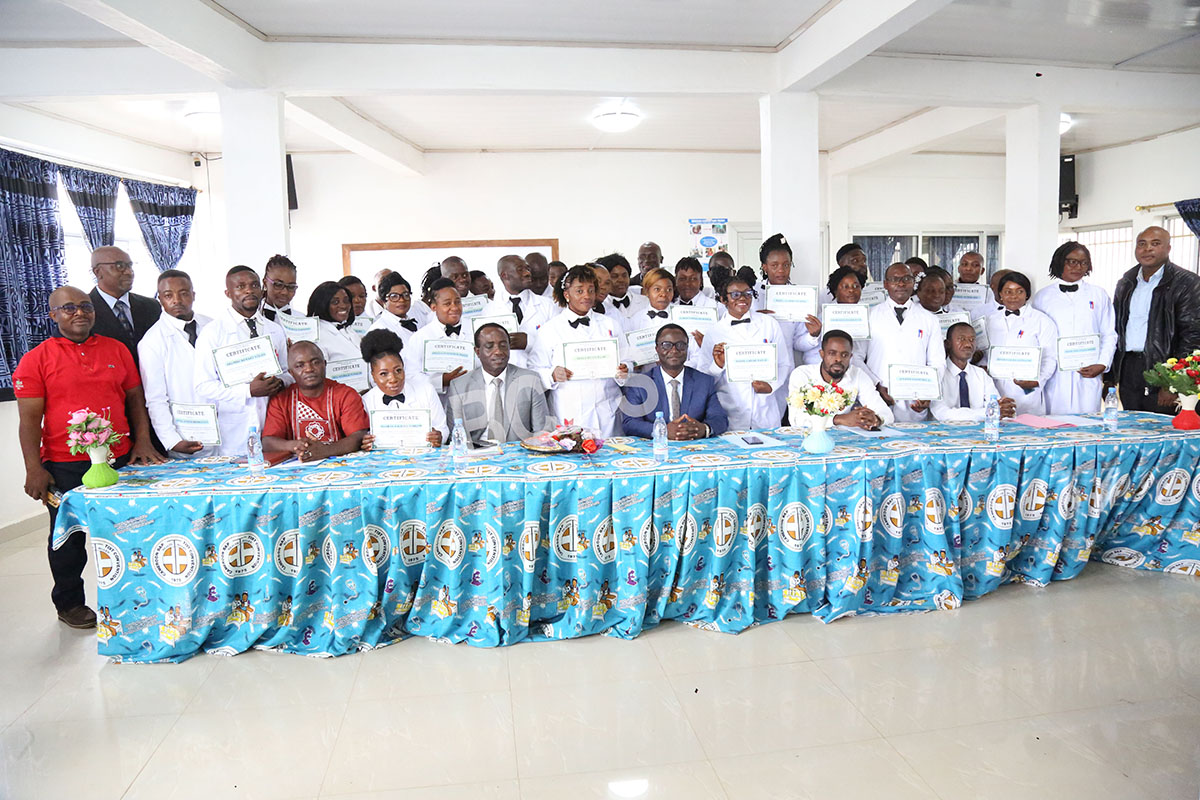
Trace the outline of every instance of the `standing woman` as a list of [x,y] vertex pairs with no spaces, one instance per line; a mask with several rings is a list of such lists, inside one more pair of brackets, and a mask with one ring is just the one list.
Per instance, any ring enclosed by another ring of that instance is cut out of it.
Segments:
[[369,320],[368,303],[369,294],[366,286],[359,278],[353,275],[346,275],[337,282],[346,289],[351,298],[352,310],[356,319],[360,320]]
[[622,398],[622,392],[618,382],[628,377],[628,366],[622,362],[613,376],[594,379],[575,378],[565,366],[564,343],[610,339],[617,343],[618,353],[623,350],[618,330],[607,316],[592,313],[597,291],[596,273],[589,266],[581,265],[570,268],[553,288],[554,300],[564,309],[541,326],[533,349],[529,356],[529,367],[539,373],[549,391],[548,396],[551,413],[561,422],[566,420],[594,431],[603,438],[616,434],[617,410]]
[[1014,398],[1017,414],[1029,413],[1039,415],[1046,414],[1044,391],[1047,383],[1056,372],[1058,331],[1053,320],[1043,312],[1027,305],[1031,292],[1031,284],[1026,276],[1016,271],[1008,271],[999,282],[996,291],[1002,306],[986,316],[985,321],[990,346],[1036,346],[1041,348],[1039,373],[1037,380],[1025,380],[995,379],[1002,396]]
[[[754,310],[766,313],[774,313],[767,307],[769,287],[791,284],[792,250],[782,234],[776,234],[763,242],[759,254],[762,280],[757,289],[758,295],[754,304]],[[817,317],[809,315],[804,322],[776,319],[785,341],[789,342],[788,352],[793,362],[789,367],[788,374],[794,364],[803,364],[811,354],[819,353],[821,324]]]
[[1079,242],[1067,241],[1054,252],[1050,265],[1050,275],[1060,281],[1056,284],[1043,288],[1034,297],[1032,306],[1053,319],[1060,337],[1094,335],[1100,336],[1100,351],[1097,363],[1071,371],[1058,370],[1048,382],[1044,393],[1048,414],[1097,413],[1101,408],[1103,375],[1110,367],[1117,343],[1114,308],[1111,299],[1103,289],[1082,279],[1091,272],[1090,251]]
[[[350,360],[361,361],[360,336],[350,328],[355,318],[349,293],[346,288],[333,281],[324,281],[315,288],[309,298],[307,316],[319,319],[319,339],[317,343],[323,352],[327,363]],[[360,374],[353,378],[342,381],[361,393],[370,388],[365,374]]]
[[403,344],[407,344],[410,338],[422,324],[420,320],[410,314],[413,303],[411,287],[405,278],[397,272],[391,272],[380,281],[378,291],[378,301],[381,307],[380,313],[372,324],[370,330],[390,330],[398,336]]
[[[717,378],[718,398],[728,415],[730,430],[762,429],[779,427],[786,402],[786,389],[792,366],[790,343],[785,341],[779,325],[771,316],[750,310],[756,295],[750,283],[743,275],[729,280],[719,292],[718,299],[725,304],[728,314],[713,326],[705,338],[700,361],[703,370]],[[776,351],[776,374],[775,381],[729,382],[725,374],[725,349],[727,345],[774,343]]]
[[[826,284],[828,295],[833,298],[833,304],[856,305],[860,303],[862,292],[862,279],[859,273],[849,266],[840,266],[831,274]],[[855,341],[851,363],[861,369],[871,379],[872,385],[880,383],[878,377],[867,368],[865,360],[869,339]],[[817,350],[805,353],[805,364],[821,364],[820,347]]]

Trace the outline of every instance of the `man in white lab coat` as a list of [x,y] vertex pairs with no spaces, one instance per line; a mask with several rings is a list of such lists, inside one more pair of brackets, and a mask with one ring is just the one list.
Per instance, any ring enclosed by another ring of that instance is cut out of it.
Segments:
[[885,273],[884,287],[889,299],[872,308],[869,317],[871,337],[866,361],[868,369],[879,379],[878,392],[891,407],[897,421],[918,421],[927,419],[928,401],[897,401],[892,398],[887,387],[890,365],[935,367],[940,373],[944,365],[945,355],[939,321],[912,298],[914,280],[908,267],[903,263],[893,263]]

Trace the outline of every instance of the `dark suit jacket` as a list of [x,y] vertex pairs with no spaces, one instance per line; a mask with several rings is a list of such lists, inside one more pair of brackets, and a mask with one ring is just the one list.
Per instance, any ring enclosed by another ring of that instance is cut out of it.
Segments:
[[[631,377],[624,390],[625,399],[620,408],[624,434],[652,439],[656,411],[661,411],[665,420],[670,422],[669,403],[669,394],[663,382],[661,369],[656,364],[647,370],[648,374],[641,372],[639,378]],[[708,425],[712,436],[720,435],[728,430],[728,416],[719,401],[713,377],[685,365],[683,386],[679,412]],[[657,396],[657,401],[653,407],[649,407],[647,380],[652,380]],[[628,415],[627,410],[639,410],[645,403],[647,407],[644,414]]]
[[91,333],[109,337],[118,340],[129,349],[136,364],[138,360],[137,346],[146,332],[156,323],[161,313],[161,305],[153,299],[130,293],[129,300],[134,328],[134,338],[130,338],[105,299],[97,286],[89,294],[95,309],[95,323]]
[[[544,385],[538,373],[509,364],[505,377],[504,410],[506,421],[504,441],[514,441],[527,438],[537,432],[554,429],[555,422],[548,412]],[[485,380],[491,379],[481,368],[476,368],[452,381],[448,389],[448,424],[452,427],[455,418],[462,418],[469,439],[476,444],[486,436],[488,417]]]
[[[1163,273],[1160,283],[1152,292],[1144,351],[1147,368],[1170,357],[1182,357],[1200,347],[1200,277],[1168,261],[1162,268]],[[1114,304],[1118,342],[1108,379],[1115,383],[1119,381],[1122,363],[1126,352],[1126,331],[1129,319],[1132,295],[1137,285],[1137,276],[1142,267],[1136,265],[1122,276],[1115,287]]]

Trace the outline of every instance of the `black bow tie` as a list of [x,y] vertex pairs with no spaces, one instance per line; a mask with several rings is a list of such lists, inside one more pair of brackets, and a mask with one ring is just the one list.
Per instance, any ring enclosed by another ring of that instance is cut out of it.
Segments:
[[647,313],[650,318],[666,318],[669,316],[667,311],[649,310]]
[[448,323],[445,327],[445,332],[447,336],[455,335],[459,335],[461,331],[461,324],[457,325],[448,325]]
[[631,299],[628,295],[621,299],[613,298],[613,306],[619,308],[629,308]]
[[403,404],[405,401],[405,396],[403,392],[396,395],[383,395],[383,401],[385,405],[387,405],[394,401]]
[[688,306],[692,306],[694,302],[690,300],[688,301],[679,300],[678,303],[679,305]]
[[580,317],[574,320],[569,320],[569,325],[574,329],[581,325],[588,326],[590,327],[590,319],[585,316],[584,317]]
[[353,321],[349,319],[345,322],[341,323],[335,323],[335,325],[338,330],[343,330],[350,327]]
[[748,324],[750,321],[749,317],[737,320],[731,320],[731,325]]
[[410,332],[414,332],[417,330],[418,326],[417,322],[413,319],[401,319],[399,323],[402,327],[410,331]]
[[1075,292],[1079,289],[1078,284],[1060,284],[1059,287],[1060,292],[1066,293],[1071,292]]
[[606,310],[602,303],[601,303],[593,307],[592,312],[600,314],[606,314]]
[[1021,315],[1019,310],[1014,311],[1008,310],[1005,311],[1005,316],[1013,315],[1017,316]]

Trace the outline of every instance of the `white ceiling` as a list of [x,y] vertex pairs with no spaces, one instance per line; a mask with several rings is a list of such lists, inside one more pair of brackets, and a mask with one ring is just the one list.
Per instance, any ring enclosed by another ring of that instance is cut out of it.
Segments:
[[825,0],[704,0],[606,0],[454,0],[448,3],[425,0],[340,0],[335,4],[310,0],[219,0],[219,5],[268,37],[330,37],[598,43],[693,45],[731,47],[776,47],[825,4]]
[[[1131,142],[1184,128],[1200,125],[1200,114],[1165,111],[1135,115],[1119,113],[1073,113],[1074,126],[1060,138],[1062,153],[1074,153]],[[1005,153],[1005,123],[1002,117],[938,142],[932,150],[952,152],[1000,154]]]
[[0,0],[0,43],[63,42],[95,43],[100,42],[128,42],[132,41],[104,25],[53,0]]

